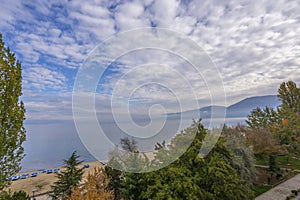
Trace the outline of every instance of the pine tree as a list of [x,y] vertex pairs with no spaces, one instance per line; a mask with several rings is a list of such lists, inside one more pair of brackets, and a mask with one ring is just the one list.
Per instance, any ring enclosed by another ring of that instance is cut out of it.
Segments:
[[16,60],[15,54],[11,52],[9,48],[5,46],[4,42],[2,40],[2,34],[0,34],[0,191],[10,183],[4,180],[8,177],[19,172],[21,168],[20,163],[24,155],[24,150],[21,144],[26,140],[25,130],[23,126],[23,122],[25,119],[25,110],[23,102],[19,99],[22,94],[22,86],[21,63]]
[[84,171],[83,167],[77,167],[84,161],[80,161],[78,160],[79,156],[76,153],[76,151],[74,151],[71,156],[68,160],[64,160],[65,165],[64,167],[65,169],[60,173],[56,176],[58,180],[51,186],[51,191],[49,195],[53,198],[51,199],[57,199],[59,196],[61,199],[65,199],[71,195],[71,192],[73,188],[77,188],[79,184],[82,179]]

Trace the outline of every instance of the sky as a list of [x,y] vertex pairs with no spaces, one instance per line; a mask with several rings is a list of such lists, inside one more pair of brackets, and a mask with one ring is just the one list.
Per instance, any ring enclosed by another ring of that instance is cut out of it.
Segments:
[[[0,29],[6,44],[15,52],[18,59],[22,62],[23,74],[23,98],[27,108],[27,119],[32,120],[51,119],[63,120],[72,118],[71,105],[71,99],[74,83],[78,70],[93,49],[113,35],[134,29],[145,27],[167,28],[185,35],[199,45],[208,55],[218,68],[224,87],[227,99],[226,104],[229,105],[246,97],[259,95],[276,94],[278,85],[284,81],[291,80],[300,83],[300,38],[296,36],[300,31],[300,1],[281,0],[276,2],[268,1],[209,1],[190,1],[186,0],[178,1],[174,0],[158,1],[149,0],[139,1],[86,1],[68,0],[52,1],[2,0],[1,6]],[[144,88],[139,97],[148,98],[150,93],[154,99],[168,100],[170,96],[161,96],[162,92],[154,98],[156,87],[152,85]],[[114,73],[109,73],[108,84],[113,83],[123,69],[115,67]],[[200,91],[203,86],[203,77],[190,77],[190,82],[198,83]],[[177,74],[164,72],[164,67],[160,67],[162,76],[168,75],[170,79],[176,78]],[[135,73],[134,77],[145,74],[145,69]],[[202,94],[203,101],[209,99]],[[176,108],[171,108],[167,111],[176,111]],[[128,82],[135,81],[131,77]],[[110,95],[108,91],[102,94]]]
[[[217,105],[229,105],[248,97],[263,95],[275,94],[280,83],[291,80],[300,85],[300,14],[300,2],[296,0],[261,1],[239,0],[234,1],[210,0],[90,0],[83,1],[75,0],[32,1],[25,0],[1,0],[0,14],[0,31],[6,44],[16,54],[17,59],[22,62],[23,84],[23,94],[22,99],[25,103],[27,123],[49,123],[68,120],[73,120],[72,107],[72,97],[77,76],[94,54],[106,41],[123,33],[141,28],[166,29],[182,36],[198,45],[206,54],[216,68],[218,78],[223,87],[212,86],[213,90],[217,90],[221,88],[226,96],[226,101],[216,98],[212,102]],[[176,99],[176,94],[181,93],[188,110],[209,105],[211,101],[211,92],[207,84],[208,76],[202,76],[196,73],[186,60],[167,51],[156,49],[143,49],[142,51],[130,52],[118,58],[114,64],[106,68],[103,75],[96,86],[95,93],[85,94],[94,96],[98,114],[109,112],[111,101],[114,91],[119,91],[118,98],[124,94],[128,109],[134,114],[147,113],[175,112],[179,111]],[[126,96],[123,92],[128,87],[132,89],[131,93]],[[196,92],[196,104],[189,101]],[[183,79],[189,83],[192,88],[185,88]],[[132,41],[136,41],[134,36],[129,34]],[[145,42],[149,41],[144,37]]]
[[[218,68],[223,82],[227,98],[227,104],[233,103],[246,97],[258,95],[275,94],[278,86],[283,81],[292,80],[299,84],[300,44],[300,38],[296,36],[300,30],[299,1],[280,0],[275,3],[270,1],[216,1],[177,1],[173,0],[159,1],[148,0],[142,1],[85,1],[85,2],[73,0],[69,1],[11,1],[1,0],[0,30],[7,45],[15,52],[23,67],[23,98],[27,108],[27,118],[32,120],[49,119],[71,119],[71,99],[74,83],[78,70],[93,49],[102,42],[114,34],[138,28],[147,27],[167,28],[185,35],[204,49]],[[195,77],[193,83],[198,81],[201,86],[201,77]]]

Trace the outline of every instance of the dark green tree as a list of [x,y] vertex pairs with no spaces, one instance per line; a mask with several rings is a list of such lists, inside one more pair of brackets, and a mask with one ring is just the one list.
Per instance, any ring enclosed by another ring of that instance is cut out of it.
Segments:
[[69,159],[65,160],[64,161],[65,165],[64,167],[65,169],[61,172],[56,175],[56,176],[58,180],[52,185],[51,184],[51,189],[52,189],[49,195],[53,199],[59,199],[57,198],[65,199],[71,195],[71,192],[72,188],[77,188],[79,184],[82,179],[84,171],[83,167],[77,167],[84,161],[80,161],[78,160],[79,156],[76,153],[76,151],[74,151]]
[[4,42],[2,40],[2,34],[0,34],[0,191],[10,183],[5,181],[7,177],[11,176],[17,173],[21,170],[20,163],[24,155],[24,150],[21,144],[26,140],[25,130],[23,124],[24,119],[25,121],[25,110],[23,102],[19,99],[22,94],[22,86],[21,63],[16,60],[15,54],[11,52],[9,48],[5,46]]
[[[111,158],[108,164],[108,165],[105,166],[105,172],[109,181],[108,187],[109,189],[114,191],[114,200],[120,200],[121,198],[121,190],[124,174],[122,171],[118,170],[118,169],[120,166],[118,161],[113,158]],[[117,169],[111,167],[111,166],[115,166]],[[118,164],[119,166],[117,166]]]

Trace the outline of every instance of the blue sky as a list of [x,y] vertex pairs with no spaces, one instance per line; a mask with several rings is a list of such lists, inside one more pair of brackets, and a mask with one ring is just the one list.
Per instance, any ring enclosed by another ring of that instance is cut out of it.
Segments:
[[[227,98],[227,105],[247,97],[258,95],[276,94],[278,85],[283,81],[292,80],[300,84],[300,38],[298,34],[300,30],[300,4],[298,0],[260,1],[228,1],[214,0],[210,1],[184,0],[180,1],[172,0],[156,1],[152,0],[120,1],[116,0],[110,1],[89,0],[85,1],[73,0],[48,1],[8,0],[1,0],[0,30],[6,44],[15,52],[23,67],[23,99],[26,104],[27,114],[27,119],[32,121],[45,120],[72,120],[72,94],[75,77],[80,67],[91,51],[99,44],[114,34],[138,28],[149,27],[167,28],[185,35],[204,49],[218,68],[223,82]],[[108,104],[113,85],[120,77],[121,67],[114,66],[106,74],[105,85],[97,87],[101,106]],[[156,91],[166,92],[165,89],[149,85],[149,87],[144,87],[132,102],[137,100],[144,101],[151,99],[160,102],[168,102],[170,97]],[[191,72],[190,79],[197,86],[199,91],[204,90],[203,80],[199,77],[193,77]],[[210,102],[209,98],[203,94],[201,107]],[[177,107],[169,106],[167,112],[178,112]],[[176,80],[176,74],[168,74],[168,80]],[[163,73],[162,67],[161,77],[166,77],[167,72]],[[187,69],[178,69],[179,74]],[[135,74],[136,77],[143,74]],[[134,77],[128,81],[134,81]]]

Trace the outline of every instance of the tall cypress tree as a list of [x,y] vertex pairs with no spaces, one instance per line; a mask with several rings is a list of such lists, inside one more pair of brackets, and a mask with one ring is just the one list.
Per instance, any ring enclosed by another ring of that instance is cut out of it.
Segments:
[[0,191],[4,188],[10,183],[6,181],[6,178],[20,171],[20,163],[24,155],[24,150],[21,144],[26,140],[25,130],[23,126],[23,122],[25,119],[25,110],[24,105],[22,101],[20,101],[20,97],[22,94],[22,86],[21,63],[16,60],[15,54],[11,52],[9,48],[5,46],[4,42],[2,40],[2,34],[0,34]]

